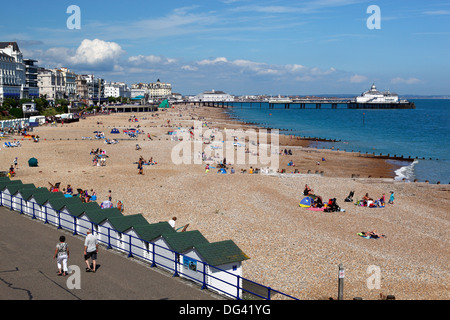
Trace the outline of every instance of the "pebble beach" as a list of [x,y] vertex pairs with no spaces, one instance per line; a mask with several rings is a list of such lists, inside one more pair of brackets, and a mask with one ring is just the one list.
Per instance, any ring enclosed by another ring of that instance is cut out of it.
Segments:
[[[280,135],[280,149],[290,149],[293,155],[279,155],[279,165],[285,172],[249,174],[250,164],[232,165],[237,173],[218,174],[214,168],[205,173],[205,163],[173,164],[172,151],[178,142],[167,132],[193,126],[195,119],[205,124],[205,129],[225,130],[250,128],[244,124],[228,118],[222,109],[176,104],[173,108],[152,113],[134,113],[137,122],[129,122],[131,113],[118,113],[90,116],[77,122],[35,127],[33,134],[40,136],[39,143],[17,136],[11,136],[1,139],[0,162],[2,171],[7,171],[17,156],[18,166],[16,179],[42,187],[60,182],[63,189],[67,186],[96,191],[98,204],[107,199],[110,189],[113,203],[119,200],[124,202],[124,215],[141,213],[151,224],[177,217],[177,226],[189,225],[188,230],[199,230],[209,242],[233,240],[250,259],[243,262],[243,277],[303,300],[321,300],[336,299],[338,291],[338,267],[341,263],[345,269],[344,299],[350,300],[357,296],[367,300],[377,300],[387,295],[394,295],[397,300],[446,300],[450,298],[449,226],[450,185],[399,181],[394,179],[397,167],[379,158],[341,151],[309,148],[311,141]],[[299,206],[306,183],[326,201],[334,197],[344,211],[338,212],[311,211]],[[387,200],[392,190],[395,196],[394,204],[387,204],[382,208],[368,208],[354,205],[367,193],[376,200],[385,194]],[[90,151],[97,148],[105,150],[108,157],[104,166],[93,166]],[[359,232],[375,230],[387,236],[379,239],[366,239],[357,235]],[[143,175],[138,174],[137,163],[141,155],[145,160],[154,159],[156,165],[144,165]],[[129,138],[122,133],[123,129],[137,127],[144,132],[136,138]],[[107,144],[101,139],[95,139],[95,131],[102,131],[108,139],[117,139],[117,144]],[[7,148],[3,146],[3,141],[21,141],[21,147]],[[28,167],[28,160],[32,157],[38,158],[38,167]],[[379,270],[379,283],[372,282],[374,269]],[[350,191],[354,191],[354,202],[344,202]],[[121,134],[111,134],[111,128],[118,128]],[[287,165],[291,160],[296,167]],[[283,298],[275,294],[272,299]]]

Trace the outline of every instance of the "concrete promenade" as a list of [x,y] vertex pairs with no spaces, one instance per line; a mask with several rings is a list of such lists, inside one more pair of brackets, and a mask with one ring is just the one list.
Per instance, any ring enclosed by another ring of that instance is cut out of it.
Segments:
[[[200,290],[199,286],[177,277],[173,277],[168,273],[156,270],[144,264],[128,258],[124,255],[100,246],[98,257],[98,269],[96,273],[85,272],[85,265],[83,253],[84,238],[80,236],[74,236],[68,232],[32,219],[15,211],[0,206],[0,300],[192,300],[221,300],[220,297],[207,290]],[[75,284],[75,277],[69,276],[57,276],[57,267],[56,262],[53,258],[55,247],[61,235],[65,235],[66,241],[69,245],[70,255],[68,265],[75,265],[79,267],[80,289],[69,289],[68,283]]]

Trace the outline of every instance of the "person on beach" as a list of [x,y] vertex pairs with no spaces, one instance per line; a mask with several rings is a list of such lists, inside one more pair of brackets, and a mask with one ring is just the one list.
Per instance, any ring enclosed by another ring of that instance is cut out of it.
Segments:
[[143,159],[141,156],[138,161],[138,174],[144,175],[143,174]]
[[391,191],[390,198],[389,197],[389,202],[387,203],[391,204],[394,204],[394,193],[395,192]]
[[382,238],[387,236],[377,233],[377,230],[371,230],[373,231],[365,232],[361,232],[363,235],[368,237],[377,239],[378,238]]
[[168,224],[169,223],[171,227],[175,229],[175,226],[177,218],[176,217],[172,217],[172,218],[173,219],[169,220]]
[[58,275],[59,276],[64,275],[62,276],[66,276],[68,271],[67,263],[69,258],[69,249],[68,245],[65,241],[65,236],[60,236],[59,241],[60,241],[56,246],[53,259],[57,259]]
[[364,201],[367,201],[372,200],[373,202],[373,199],[369,197],[369,196],[367,192],[363,198]]
[[314,192],[306,183],[305,188],[303,193],[305,196],[309,195],[313,195],[314,193]]
[[12,164],[11,166],[8,173],[8,177],[14,177],[16,174],[14,170],[14,168]]
[[[96,272],[96,265],[98,249],[98,245],[97,238],[93,235],[91,229],[87,230],[87,237],[85,238],[84,247],[84,255],[86,266],[86,272]],[[93,266],[92,269],[88,259],[92,259],[92,264]]]
[[121,212],[125,211],[124,210],[123,203],[119,200],[117,203],[117,209]]
[[13,163],[14,164],[14,168],[17,169],[18,165],[18,159],[16,156]]

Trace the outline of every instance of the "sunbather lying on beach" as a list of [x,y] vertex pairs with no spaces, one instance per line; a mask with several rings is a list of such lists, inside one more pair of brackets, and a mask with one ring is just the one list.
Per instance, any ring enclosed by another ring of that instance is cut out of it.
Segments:
[[362,235],[366,237],[375,238],[375,239],[378,238],[383,238],[384,236],[384,238],[387,236],[377,233],[377,230],[371,230],[373,231],[365,232],[361,232]]

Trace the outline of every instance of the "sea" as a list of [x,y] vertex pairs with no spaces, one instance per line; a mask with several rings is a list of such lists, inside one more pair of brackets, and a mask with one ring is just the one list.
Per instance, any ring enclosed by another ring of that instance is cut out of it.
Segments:
[[268,103],[234,103],[232,108],[226,109],[229,116],[239,121],[255,124],[261,127],[279,129],[281,134],[303,137],[309,137],[335,141],[322,141],[314,142],[312,147],[318,148],[335,149],[380,155],[387,155],[414,159],[414,161],[388,160],[399,166],[395,179],[400,180],[450,184],[450,99],[410,99],[416,104],[416,109],[347,109],[346,105],[340,103],[336,109],[322,105],[321,109],[316,109],[314,105],[301,110],[297,104],[285,109],[283,103],[269,109]]

